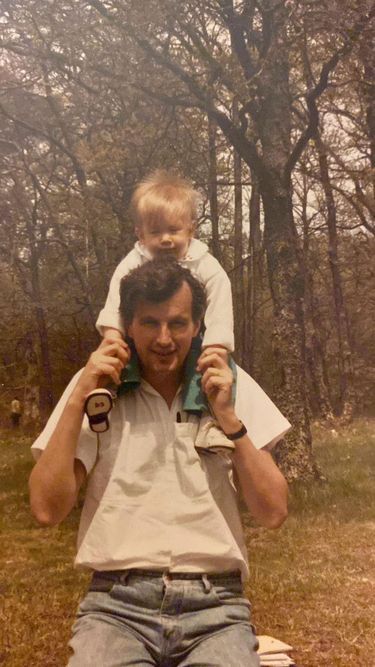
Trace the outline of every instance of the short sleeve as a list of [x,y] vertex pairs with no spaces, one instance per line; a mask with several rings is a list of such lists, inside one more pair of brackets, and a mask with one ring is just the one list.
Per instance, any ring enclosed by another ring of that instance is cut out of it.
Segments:
[[247,374],[244,370],[237,366],[237,381],[235,407],[237,417],[243,422],[247,429],[249,437],[256,448],[259,449],[263,448],[272,449],[283,437],[292,426],[264,391],[251,376]]
[[111,279],[108,293],[105,305],[100,312],[96,323],[96,327],[100,334],[104,335],[104,328],[109,327],[117,329],[124,335],[125,332],[123,322],[119,312],[120,300],[120,287],[121,279],[133,269],[142,264],[142,258],[135,248],[134,248],[117,266]]
[[233,313],[231,284],[228,276],[217,260],[207,252],[196,264],[195,269],[195,274],[205,286],[207,294],[207,306],[204,319],[206,329],[203,340],[203,346],[208,346],[218,344],[223,345],[230,352],[234,351]]
[[[46,447],[54,431],[62,413],[76,383],[83,369],[77,372],[69,383],[51,414],[45,427],[33,444],[31,448],[32,453],[35,460],[39,458]],[[83,464],[88,475],[95,463],[97,456],[97,436],[90,429],[86,415],[84,415],[81,431],[77,445],[76,454],[75,458],[79,459]]]

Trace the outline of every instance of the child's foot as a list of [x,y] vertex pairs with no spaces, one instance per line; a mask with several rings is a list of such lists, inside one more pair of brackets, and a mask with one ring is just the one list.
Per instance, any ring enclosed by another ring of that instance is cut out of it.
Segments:
[[201,420],[195,443],[195,447],[198,451],[201,450],[208,452],[219,453],[231,453],[235,448],[234,443],[228,439],[221,429],[216,421],[210,417],[201,419]]
[[101,433],[107,431],[109,428],[108,414],[111,410],[113,405],[113,394],[107,389],[101,388],[103,389],[97,389],[90,392],[86,399],[84,409],[89,421],[89,423],[91,430],[97,433]]

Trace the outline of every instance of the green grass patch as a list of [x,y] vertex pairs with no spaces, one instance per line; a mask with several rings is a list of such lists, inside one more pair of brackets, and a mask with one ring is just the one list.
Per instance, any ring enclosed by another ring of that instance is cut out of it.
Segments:
[[[257,527],[245,516],[245,525],[251,571],[247,591],[253,606],[253,619],[259,633],[272,634],[295,646],[294,656],[299,667],[347,667],[351,665],[373,667],[375,651],[375,514],[374,491],[375,463],[375,422],[368,420],[360,420],[338,433],[319,427],[315,428],[315,451],[325,482],[293,484],[290,490],[290,516],[280,531],[271,531]],[[28,504],[27,481],[32,465],[30,439],[4,432],[0,442],[0,526],[2,538],[0,544],[0,663],[12,667],[63,667],[67,660],[67,644],[76,607],[87,584],[87,575],[72,569],[79,510],[75,510],[61,526],[49,529],[39,528],[30,515]]]
[[339,435],[335,430],[316,428],[315,439],[316,444],[315,448],[320,468],[325,479],[320,483],[301,484],[295,483],[292,489],[290,507],[293,515],[306,518],[324,516],[328,519],[342,521],[361,521],[374,519],[375,445],[374,422],[370,421],[356,422]]
[[33,464],[30,452],[31,439],[23,437],[16,439],[9,433],[0,439],[0,489],[1,517],[0,528],[2,537],[0,544],[0,663],[12,667],[62,667],[66,662],[70,628],[78,601],[86,585],[87,576],[74,570],[72,566],[75,550],[75,538],[79,515],[78,509],[59,527],[44,530],[38,526],[31,516],[28,504],[27,481]]
[[360,420],[339,433],[320,427],[315,428],[315,453],[325,481],[293,484],[290,490],[289,517],[281,529],[275,532],[253,527],[249,520],[245,519],[251,571],[248,593],[253,603],[253,613],[258,632],[277,636],[293,645],[296,649],[293,654],[299,667],[347,667],[351,665],[373,667],[375,651],[375,556],[374,552],[375,524],[374,484],[375,466],[375,421]]

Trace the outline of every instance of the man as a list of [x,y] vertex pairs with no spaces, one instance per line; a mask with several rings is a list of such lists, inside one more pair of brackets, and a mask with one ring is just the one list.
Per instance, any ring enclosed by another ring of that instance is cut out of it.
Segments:
[[17,428],[19,426],[21,417],[21,404],[17,396],[15,396],[11,402],[11,423],[13,428]]
[[[232,473],[233,466],[246,503],[253,516],[264,526],[278,527],[287,514],[287,484],[265,448],[276,442],[290,425],[260,389],[251,408],[241,394],[252,380],[239,370],[235,409],[231,397],[233,378],[223,349],[200,355],[198,364],[204,390],[220,428],[223,443],[234,443],[232,456],[194,448],[197,437],[206,418],[183,413],[181,395],[186,359],[194,336],[198,334],[205,305],[204,289],[188,270],[173,261],[153,260],[124,277],[121,287],[121,312],[134,354],[138,355],[142,378],[141,385],[117,399],[110,416],[110,430],[97,437],[82,420],[86,395],[110,380],[120,384],[120,374],[129,361],[130,349],[123,340],[104,339],[81,373],[70,384],[34,448],[43,451],[30,477],[31,509],[40,523],[51,526],[63,520],[74,506],[79,489],[88,475],[88,480],[78,539],[77,565],[94,569],[91,588],[80,606],[71,641],[70,667],[192,666],[256,667],[259,663],[256,653],[257,642],[250,624],[249,603],[243,595],[241,578],[247,577],[246,549],[241,528]],[[252,444],[242,421],[246,424],[257,445]]]

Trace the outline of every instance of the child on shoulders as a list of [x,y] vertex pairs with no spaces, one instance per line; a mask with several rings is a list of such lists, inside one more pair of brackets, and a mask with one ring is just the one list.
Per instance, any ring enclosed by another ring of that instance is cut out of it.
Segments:
[[[133,249],[121,260],[112,277],[105,305],[99,315],[96,326],[103,337],[125,338],[125,329],[119,312],[121,279],[133,269],[154,258],[161,257],[171,257],[190,270],[193,274],[206,288],[207,306],[204,321],[203,339],[194,340],[192,348],[185,365],[185,375],[183,399],[184,410],[188,413],[198,414],[209,410],[207,401],[200,387],[200,374],[196,372],[196,362],[202,351],[220,347],[225,348],[230,354],[234,349],[233,316],[232,296],[230,280],[218,261],[209,253],[207,245],[194,238],[196,226],[199,195],[189,182],[170,172],[157,169],[136,186],[131,202],[131,210],[138,239]],[[92,429],[99,432],[108,428],[106,416],[111,406],[111,397],[105,395],[107,390],[99,390],[88,397],[86,407]],[[123,382],[117,390],[118,394],[133,388],[140,382],[140,376],[135,352],[132,348],[131,361],[121,374]],[[229,362],[236,379],[236,367],[231,358]],[[233,385],[233,397],[236,392]]]
[[197,219],[198,194],[187,181],[167,171],[157,170],[139,184],[132,197],[131,208],[138,240],[134,247],[118,265],[112,277],[106,303],[99,315],[96,325],[101,334],[114,337],[123,337],[125,333],[119,313],[119,289],[121,278],[133,269],[154,257],[163,256],[171,256],[192,272],[206,287],[208,305],[204,321],[205,329],[202,344],[203,349],[212,346],[221,346],[233,353],[234,347],[232,295],[230,280],[218,261],[209,253],[206,244],[194,238]]

